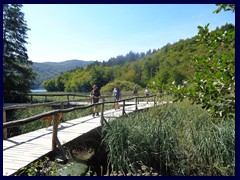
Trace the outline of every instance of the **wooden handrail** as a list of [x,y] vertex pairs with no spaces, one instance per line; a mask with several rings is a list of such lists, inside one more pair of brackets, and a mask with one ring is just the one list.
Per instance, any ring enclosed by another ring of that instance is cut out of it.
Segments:
[[[24,119],[16,120],[8,122],[4,122],[3,124],[3,128],[8,128],[18,126],[32,122],[42,118],[47,117],[53,115],[57,113],[67,113],[76,110],[85,109],[90,108],[94,106],[94,104],[90,104],[92,105],[78,107],[74,107],[66,109],[60,109],[54,110],[47,112],[43,113],[30,117]],[[98,103],[98,105],[110,103],[113,103],[127,101],[135,99],[144,98],[146,97],[144,96],[140,97],[135,97],[121,100],[115,101],[107,101]],[[60,102],[53,102],[49,103],[42,103],[38,105],[28,106],[31,107],[35,107],[40,106],[44,104],[57,104]],[[5,110],[14,109],[14,108],[8,107],[4,107],[3,109]],[[23,106],[17,106],[19,107],[15,107],[15,110],[17,108],[23,108]],[[149,96],[149,97],[153,97],[156,95],[151,95],[153,96]],[[63,100],[62,102],[64,102]]]
[[84,97],[88,97],[90,96],[73,93],[63,93],[59,94],[55,93],[57,94],[51,93],[28,93],[27,96],[75,96]]
[[[3,110],[20,109],[23,108],[33,108],[41,106],[46,106],[51,105],[65,103],[70,101],[58,101],[56,102],[40,103],[32,104],[16,105],[11,106],[3,107]],[[71,100],[71,102],[79,102],[83,101],[83,99],[79,100],[79,99],[77,100]],[[90,98],[86,99],[86,100],[90,100],[88,99]]]
[[76,110],[82,109],[86,109],[90,107],[92,107],[95,105],[93,104],[90,105],[81,107],[74,107],[66,109],[60,109],[54,110],[47,112],[43,113],[30,117],[23,119],[11,121],[4,123],[3,124],[3,128],[7,128],[19,126],[25,124],[36,121],[36,120],[46,117],[50,117],[48,116],[54,115],[58,113],[66,113]]
[[[70,102],[68,101],[60,101],[62,102],[57,102],[43,103],[31,105],[8,107],[4,107],[3,110],[3,125],[4,139],[7,139],[7,128],[9,128],[23,125],[29,123],[33,122],[42,118],[45,118],[53,115],[54,117],[53,130],[53,136],[52,145],[53,149],[55,149],[58,138],[57,137],[57,125],[56,127],[57,119],[56,120],[57,116],[59,113],[66,113],[71,112],[77,110],[90,108],[94,106],[95,106],[95,104],[93,104],[86,106],[67,108],[69,109],[60,109],[54,110],[36,115],[23,119],[6,122],[6,110],[24,108],[31,108],[40,106],[56,104],[60,104],[62,108],[63,108],[63,103],[66,102]],[[124,102],[123,103],[123,110],[122,115],[126,114],[125,111],[126,101],[135,100],[135,110],[137,110],[137,102],[139,98],[145,98],[145,96],[140,97],[136,97],[115,101],[105,101],[105,97],[107,96],[102,96],[103,101],[97,104],[98,105],[102,105],[101,115],[100,122],[102,126],[104,121],[106,125],[107,124],[108,124],[103,114],[104,114],[104,105],[108,103]],[[154,105],[156,104],[155,100],[155,96],[157,95],[153,95],[148,97],[154,97]],[[73,100],[76,101],[80,101],[78,100]]]
[[[56,149],[57,145],[58,146],[62,153],[63,158],[67,158],[65,156],[59,140],[58,139],[57,135],[58,129],[58,121],[57,116],[58,118],[58,113],[67,113],[75,110],[91,108],[91,107],[95,106],[96,104],[91,104],[91,105],[80,107],[74,107],[66,109],[60,109],[54,110],[36,115],[28,118],[6,122],[3,123],[3,128],[5,131],[6,133],[6,128],[14,127],[17,126],[21,126],[21,125],[36,121],[36,120],[47,117],[54,115],[53,123],[52,142],[52,150]],[[108,125],[108,123],[104,117],[104,105],[108,103],[116,103],[116,101],[109,101],[105,102],[105,98],[103,96],[103,101],[99,103],[97,105],[102,105],[101,115],[100,122],[103,127],[104,123],[103,122]],[[125,109],[125,102],[131,100],[135,99],[135,103],[136,109],[137,111],[137,99],[140,98],[146,98],[144,97],[132,97],[134,98],[130,98],[117,101],[118,102],[123,102],[123,108],[122,115],[124,115],[126,114]],[[3,116],[6,116],[6,109],[5,108]],[[154,97],[154,102],[155,100],[155,96],[157,95],[153,95],[149,97]],[[61,107],[63,106],[63,102],[59,102],[61,103]],[[7,138],[5,134],[4,136],[5,140]],[[49,104],[53,104],[51,103],[46,103]],[[56,102],[53,103],[56,104]],[[155,106],[155,101],[154,104]]]

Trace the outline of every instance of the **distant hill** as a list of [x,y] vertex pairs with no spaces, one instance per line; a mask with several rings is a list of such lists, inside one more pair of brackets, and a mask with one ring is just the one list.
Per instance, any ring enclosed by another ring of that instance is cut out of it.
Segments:
[[37,78],[35,82],[34,89],[38,89],[42,86],[41,85],[45,80],[50,79],[61,74],[61,73],[72,70],[78,67],[82,67],[90,64],[94,62],[94,61],[75,60],[75,59],[73,60],[68,60],[61,62],[45,62],[41,63],[33,62],[33,63],[32,67],[33,71],[37,73]]

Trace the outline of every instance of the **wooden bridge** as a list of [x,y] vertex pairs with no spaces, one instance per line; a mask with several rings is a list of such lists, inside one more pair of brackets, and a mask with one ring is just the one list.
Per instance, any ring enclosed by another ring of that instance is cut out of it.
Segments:
[[[144,102],[139,102],[138,99],[139,97],[132,98],[119,101],[121,104],[121,108],[116,110],[114,109],[108,110],[104,110],[104,105],[107,103],[115,103],[113,102],[102,102],[98,104],[101,108],[101,112],[99,116],[94,117],[90,115],[76,119],[67,121],[62,123],[58,126],[58,114],[70,112],[76,110],[90,108],[94,106],[91,105],[54,110],[49,112],[40,114],[32,117],[20,120],[12,121],[3,123],[3,129],[6,130],[7,128],[21,125],[38,120],[44,117],[54,116],[53,125],[47,128],[43,128],[35,131],[20,135],[3,140],[3,175],[6,176],[13,175],[21,168],[26,166],[32,162],[42,157],[57,148],[62,149],[62,145],[71,141],[95,128],[100,126],[107,122],[111,119],[119,117],[130,113],[139,110],[151,107],[162,104],[156,102],[156,96],[152,96],[153,100],[148,103]],[[6,113],[7,107],[4,109],[4,113]]]

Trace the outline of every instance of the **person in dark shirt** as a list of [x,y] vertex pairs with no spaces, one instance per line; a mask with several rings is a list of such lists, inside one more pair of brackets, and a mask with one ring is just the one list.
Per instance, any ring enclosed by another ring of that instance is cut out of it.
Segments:
[[138,96],[138,91],[137,87],[134,87],[133,94],[133,96]]
[[99,115],[98,108],[97,110],[97,105],[99,101],[100,97],[101,96],[100,91],[96,85],[93,85],[92,87],[93,89],[90,93],[90,98],[92,98],[92,103],[96,105],[94,106],[93,111],[93,117],[95,116],[95,112],[97,116]]

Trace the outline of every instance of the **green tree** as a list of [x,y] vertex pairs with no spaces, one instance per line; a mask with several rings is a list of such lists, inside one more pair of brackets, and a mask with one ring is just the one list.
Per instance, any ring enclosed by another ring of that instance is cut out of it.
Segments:
[[48,91],[56,91],[55,83],[54,79],[51,79],[44,81],[42,85],[42,87]]
[[4,44],[3,51],[3,77],[4,97],[4,101],[7,102],[16,100],[13,95],[15,93],[27,93],[31,88],[34,84],[35,75],[30,67],[32,64],[32,62],[28,60],[27,50],[25,46],[27,37],[27,32],[29,29],[24,18],[24,13],[21,12],[22,5],[18,4],[3,4],[3,46]]
[[[195,68],[195,72],[193,78],[188,82],[192,84],[192,86],[187,88],[187,87],[178,85],[173,88],[173,91],[176,97],[176,100],[183,99],[184,97],[188,97],[197,103],[202,104],[202,107],[213,113],[214,116],[223,117],[227,116],[230,117],[235,117],[235,27],[227,25],[223,31],[220,29],[213,32],[209,32],[209,23],[204,27],[198,26],[199,31],[198,36],[198,40],[199,44],[203,45],[205,52],[206,53],[197,55],[193,60],[193,64]],[[219,9],[215,11],[216,13],[220,9],[235,11],[235,6],[225,5],[220,5]]]

